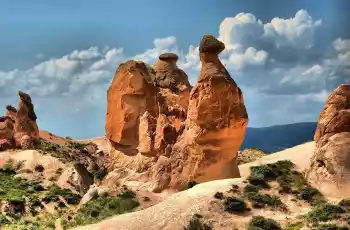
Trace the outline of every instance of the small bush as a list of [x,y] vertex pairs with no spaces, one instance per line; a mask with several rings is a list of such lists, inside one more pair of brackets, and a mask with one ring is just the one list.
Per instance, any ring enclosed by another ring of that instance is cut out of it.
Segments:
[[244,202],[245,201],[236,197],[226,197],[224,200],[224,205],[225,211],[229,212],[236,213],[244,212],[248,210],[246,203]]
[[118,193],[118,197],[125,198],[134,198],[136,197],[136,193],[134,191],[130,190],[127,189],[127,190],[122,191],[119,195]]
[[339,215],[345,212],[340,206],[331,204],[320,204],[315,207],[309,212],[306,214],[306,218],[310,221],[314,223],[328,221],[339,217]]
[[244,188],[244,193],[248,193],[253,192],[255,193],[259,191],[261,188],[262,187],[250,184],[247,184]]
[[212,230],[212,227],[209,225],[201,222],[200,217],[199,217],[195,215],[191,218],[191,219],[188,225],[189,226],[184,227],[184,230]]
[[270,206],[274,208],[282,207],[284,206],[282,202],[279,197],[274,195],[264,194],[252,192],[248,193],[246,195],[248,199],[252,204],[252,207],[257,208],[263,208],[267,206]]
[[192,181],[188,182],[188,186],[187,184],[188,189],[192,188],[193,187],[199,183],[195,181]]
[[338,205],[347,210],[350,211],[350,200],[348,199],[344,199],[340,201]]
[[223,193],[221,192],[216,192],[214,195],[215,198],[218,199],[223,199],[224,197]]
[[267,218],[265,218],[261,216],[254,216],[251,221],[249,225],[249,230],[281,230],[281,228],[280,224],[275,221],[275,220]]
[[300,230],[303,226],[304,228],[304,223],[302,222],[295,222],[297,223],[293,223],[288,225],[283,229],[286,230]]

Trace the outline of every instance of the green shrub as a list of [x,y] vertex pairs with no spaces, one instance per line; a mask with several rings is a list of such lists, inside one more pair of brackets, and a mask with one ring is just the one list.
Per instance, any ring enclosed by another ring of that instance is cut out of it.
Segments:
[[118,195],[119,197],[124,198],[134,198],[136,197],[136,193],[134,191],[130,190],[129,191],[128,189],[123,191],[119,194]]
[[275,221],[275,220],[267,218],[265,218],[261,216],[254,216],[251,221],[249,225],[249,230],[281,230],[281,228],[280,224]]
[[216,192],[214,195],[215,198],[218,199],[223,199],[224,197],[223,193],[221,192]]
[[280,208],[284,207],[284,205],[278,196],[266,194],[262,194],[257,192],[249,192],[251,193],[246,193],[246,195],[248,199],[251,203],[253,208],[263,208],[267,206],[269,206],[275,208]]
[[244,212],[248,210],[246,203],[244,202],[245,201],[236,197],[226,197],[224,200],[224,207],[225,211],[235,213],[239,213]]
[[297,223],[292,223],[287,225],[284,229],[285,230],[299,230],[304,227],[304,223],[302,222],[295,222]]
[[209,225],[201,222],[200,218],[202,217],[200,216],[195,214],[191,219],[188,225],[189,226],[184,227],[184,230],[212,230],[212,227]]
[[193,187],[199,183],[195,181],[191,181],[189,182],[188,183],[187,188],[189,189]]
[[339,217],[339,215],[345,212],[340,206],[326,203],[327,204],[322,204],[318,205],[306,214],[306,218],[313,223],[322,222],[328,221]]

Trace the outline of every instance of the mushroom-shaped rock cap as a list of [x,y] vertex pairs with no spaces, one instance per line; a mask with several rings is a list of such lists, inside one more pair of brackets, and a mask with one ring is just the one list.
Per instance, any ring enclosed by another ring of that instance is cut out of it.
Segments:
[[6,108],[8,110],[13,112],[17,112],[17,109],[11,105],[7,105]]
[[200,43],[199,49],[200,53],[214,53],[218,54],[224,50],[225,48],[225,44],[218,40],[213,36],[211,35],[204,35]]
[[19,91],[18,94],[21,99],[21,100],[31,103],[31,99],[30,95],[27,94],[21,91]]
[[177,61],[178,59],[178,55],[177,55],[174,53],[164,53],[160,55],[159,58],[161,60],[165,61],[169,60],[173,60]]

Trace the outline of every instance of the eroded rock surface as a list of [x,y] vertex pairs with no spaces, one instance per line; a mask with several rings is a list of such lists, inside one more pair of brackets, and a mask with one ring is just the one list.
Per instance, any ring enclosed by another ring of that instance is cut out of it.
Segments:
[[156,99],[156,89],[154,85],[154,76],[143,62],[133,61],[128,61],[121,64],[116,72],[111,85],[108,90],[107,95],[106,137],[114,147],[128,155],[135,155],[138,153],[140,117],[146,112],[156,118],[158,115],[158,109]]
[[14,130],[14,139],[17,147],[25,149],[35,148],[39,143],[39,130],[36,121],[37,117],[34,111],[34,107],[32,103],[31,97],[27,94],[20,91],[18,92],[20,101],[15,121]]
[[[178,171],[173,172],[172,180],[173,186],[192,180],[202,182],[211,180],[238,177],[240,176],[237,164],[237,152],[243,140],[248,121],[248,117],[244,103],[242,92],[219,60],[218,55],[224,48],[225,45],[212,36],[208,35],[203,37],[200,46],[200,56],[202,67],[197,83],[191,91],[186,123],[186,129],[181,139],[174,147],[172,155],[180,155],[184,163],[184,167],[177,167]],[[178,164],[175,160],[173,164]]]
[[331,93],[327,99],[326,104],[323,110],[320,114],[317,127],[314,138],[316,143],[316,148],[312,159],[310,168],[308,171],[308,179],[314,184],[318,186],[326,193],[333,193],[340,196],[346,196],[350,199],[350,85],[343,84],[338,87]]

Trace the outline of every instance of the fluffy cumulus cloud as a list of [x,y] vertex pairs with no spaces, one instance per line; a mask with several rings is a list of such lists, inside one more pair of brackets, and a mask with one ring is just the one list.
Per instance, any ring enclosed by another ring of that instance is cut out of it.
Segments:
[[[218,39],[225,43],[226,49],[219,55],[222,61],[232,76],[242,88],[250,117],[250,125],[257,126],[315,120],[318,115],[329,92],[342,83],[350,83],[350,38],[339,38],[323,50],[330,50],[326,57],[320,54],[315,47],[315,34],[318,28],[322,26],[322,20],[313,18],[306,10],[299,10],[292,19],[274,18],[265,24],[254,15],[249,13],[240,13],[233,17],[225,18],[218,28]],[[15,101],[14,96],[19,89],[23,90],[31,94],[41,115],[47,117],[55,115],[77,117],[82,127],[84,118],[91,116],[97,117],[93,123],[99,126],[97,134],[103,134],[103,127],[106,102],[106,91],[113,77],[115,70],[120,63],[129,59],[141,60],[153,65],[161,53],[168,52],[178,53],[179,57],[178,65],[189,75],[191,83],[194,84],[200,70],[199,49],[198,45],[192,45],[186,49],[182,49],[178,46],[176,37],[154,38],[153,47],[133,56],[126,56],[122,47],[108,48],[91,47],[84,50],[75,50],[68,54],[58,58],[48,59],[26,70],[0,71],[0,96],[10,102]],[[6,103],[2,99],[0,106]],[[53,109],[47,110],[47,105]],[[65,127],[65,122],[59,126]],[[81,114],[85,114],[83,120]],[[50,118],[45,124],[49,124]]]

